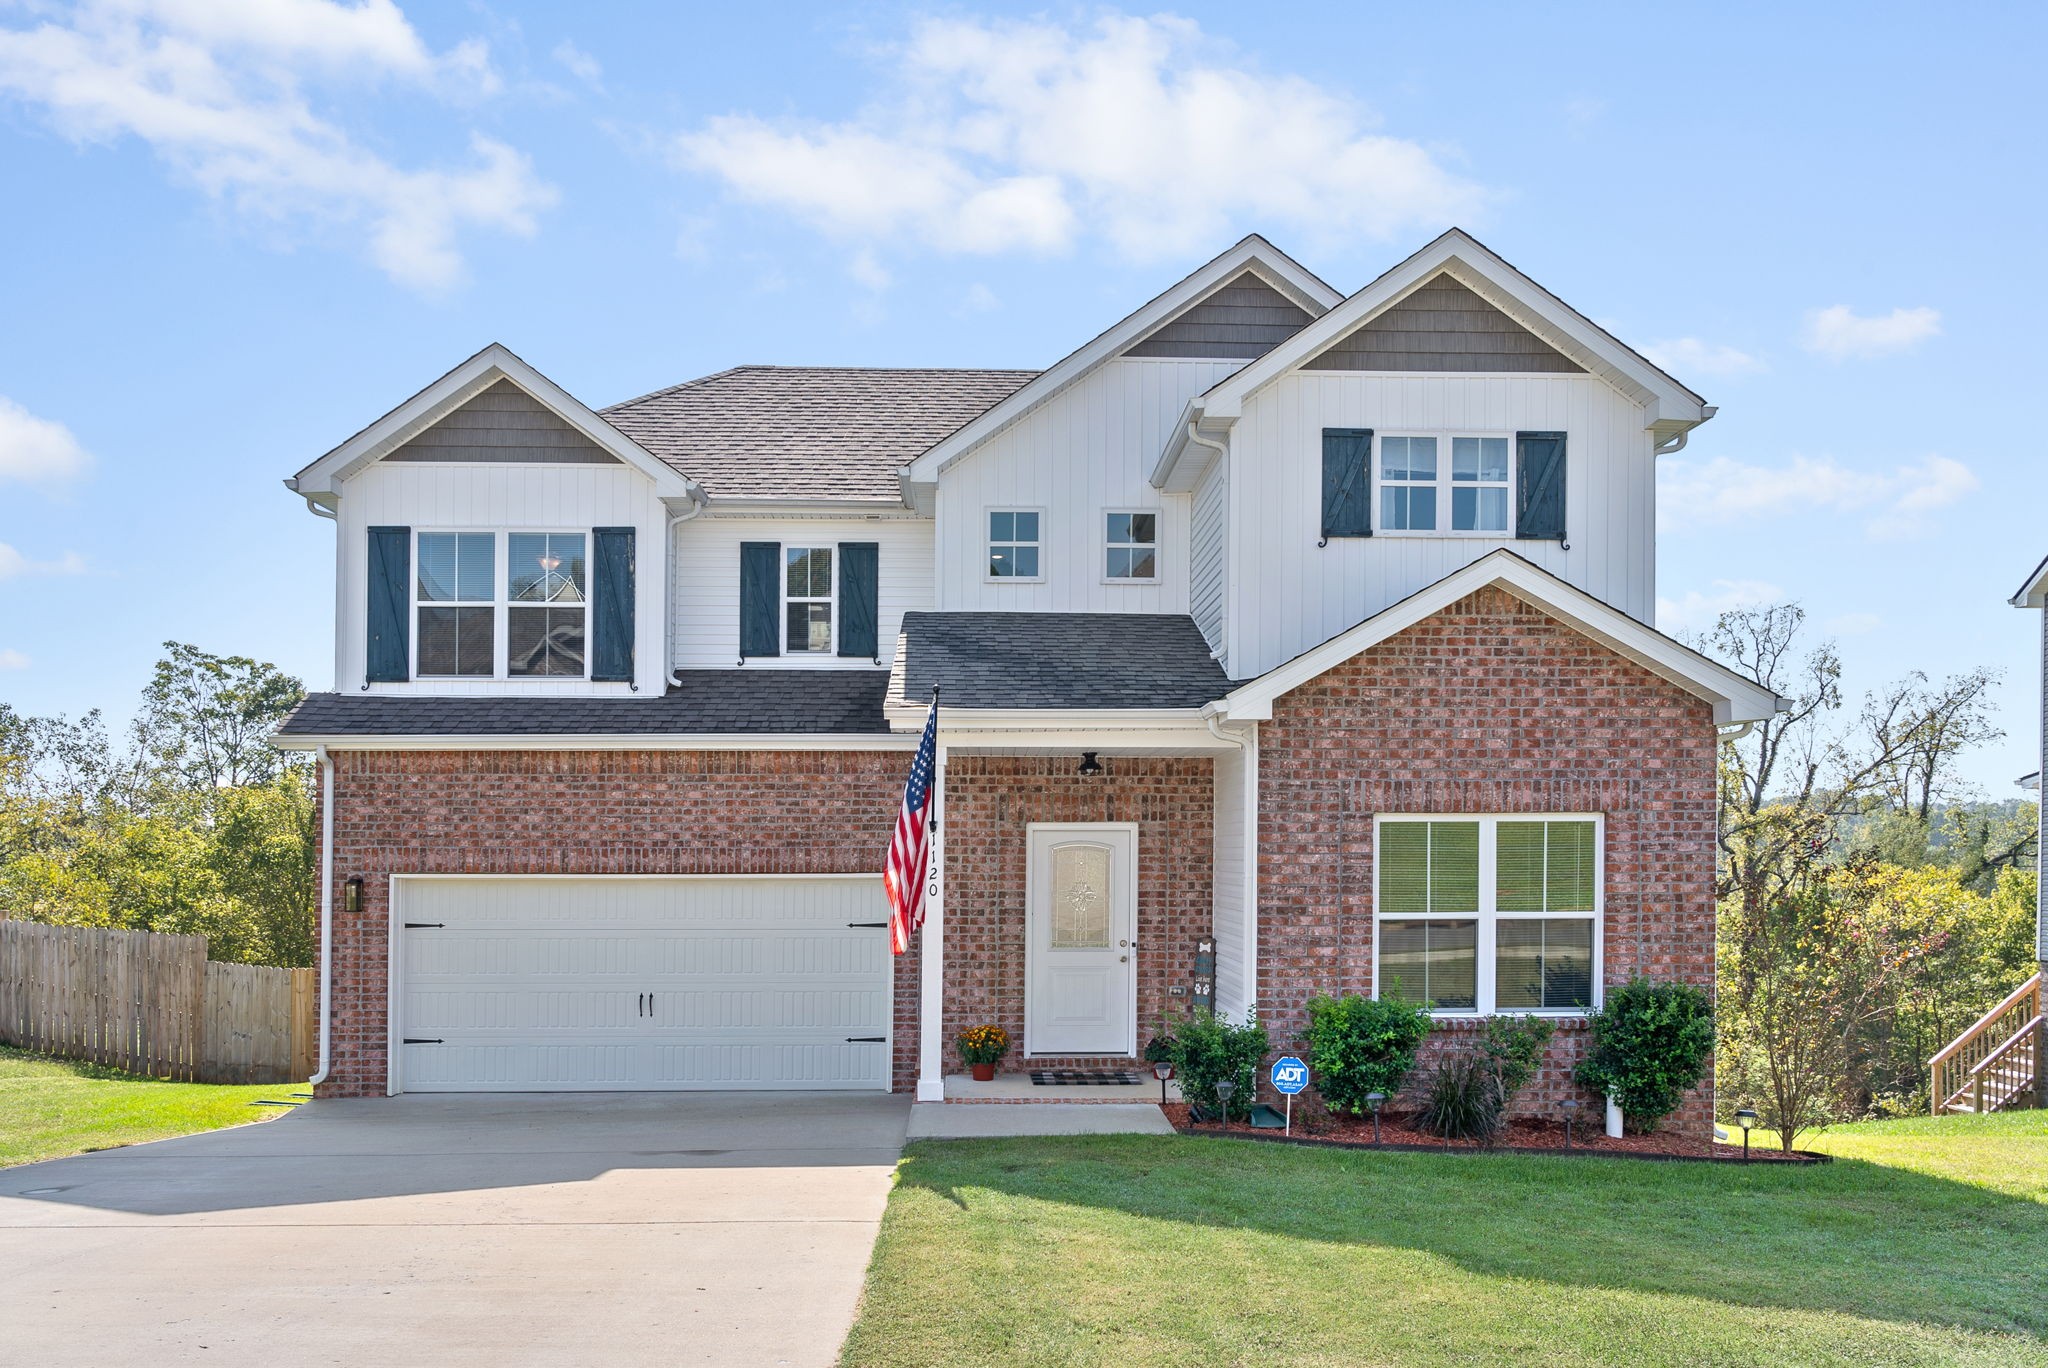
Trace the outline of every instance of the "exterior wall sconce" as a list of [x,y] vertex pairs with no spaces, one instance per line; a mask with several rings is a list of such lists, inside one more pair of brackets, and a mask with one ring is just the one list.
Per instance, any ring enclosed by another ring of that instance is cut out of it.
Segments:
[[1084,776],[1094,776],[1103,773],[1104,768],[1098,759],[1098,753],[1093,751],[1083,753],[1078,772]]
[[347,879],[343,887],[343,908],[345,912],[353,914],[361,911],[364,880],[358,876]]

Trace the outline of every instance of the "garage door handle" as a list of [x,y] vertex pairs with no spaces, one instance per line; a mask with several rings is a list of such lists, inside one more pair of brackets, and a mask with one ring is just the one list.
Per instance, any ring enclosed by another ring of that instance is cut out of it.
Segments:
[[861,1037],[845,1037],[846,1043],[886,1043],[886,1036],[865,1036]]
[[443,1039],[439,1038],[403,1038],[402,1043],[407,1045],[414,1044],[436,1044],[445,1043]]
[[445,929],[445,923],[420,923],[408,922],[403,924],[404,929]]
[[850,928],[885,928],[890,924],[885,921],[873,921],[871,922],[852,922],[845,924]]

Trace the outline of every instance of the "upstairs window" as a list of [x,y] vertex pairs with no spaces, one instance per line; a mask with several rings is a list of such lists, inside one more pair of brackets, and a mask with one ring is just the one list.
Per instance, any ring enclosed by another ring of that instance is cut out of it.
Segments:
[[988,578],[992,580],[1041,580],[1041,512],[1036,510],[993,510],[988,513]]
[[1388,533],[1436,533],[1507,536],[1511,534],[1512,443],[1508,435],[1391,435],[1380,438],[1379,468],[1380,482],[1379,530]]
[[1375,907],[1377,931],[1376,992],[1429,1002],[1439,1014],[1518,1012],[1579,1014],[1596,1005],[1600,970],[1602,889],[1600,820],[1595,816],[1527,817],[1382,817],[1376,826]]
[[1153,582],[1157,580],[1157,514],[1153,512],[1126,511],[1106,513],[1106,561],[1105,576],[1108,580],[1124,582]]
[[421,532],[417,537],[415,599],[417,626],[417,677],[493,676],[494,672],[496,596],[495,591],[496,536],[492,533]]
[[587,534],[580,532],[507,533],[507,676],[581,677],[586,673]]
[[790,653],[831,653],[833,644],[833,549],[829,547],[807,547],[785,546],[785,650]]

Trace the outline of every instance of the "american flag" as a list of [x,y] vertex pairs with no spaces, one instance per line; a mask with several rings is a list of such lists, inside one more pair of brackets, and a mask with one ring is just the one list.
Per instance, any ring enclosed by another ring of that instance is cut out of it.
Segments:
[[884,882],[891,908],[890,929],[892,953],[900,955],[907,950],[911,935],[920,927],[923,919],[931,849],[930,811],[932,802],[936,760],[937,695],[936,690],[915,757],[885,863]]

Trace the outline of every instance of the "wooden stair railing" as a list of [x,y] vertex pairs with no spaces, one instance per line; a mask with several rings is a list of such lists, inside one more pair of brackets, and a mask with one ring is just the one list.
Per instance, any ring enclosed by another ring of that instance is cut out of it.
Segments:
[[[1930,1060],[1932,1111],[1938,1115],[1949,1110],[1999,1108],[2009,1105],[2027,1106],[2033,1098],[2018,1096],[2039,1086],[2040,1051],[2033,1047],[2043,1028],[2044,1007],[2043,976],[2037,973]],[[2023,1070],[2027,1076],[2022,1083],[2017,1076]]]

